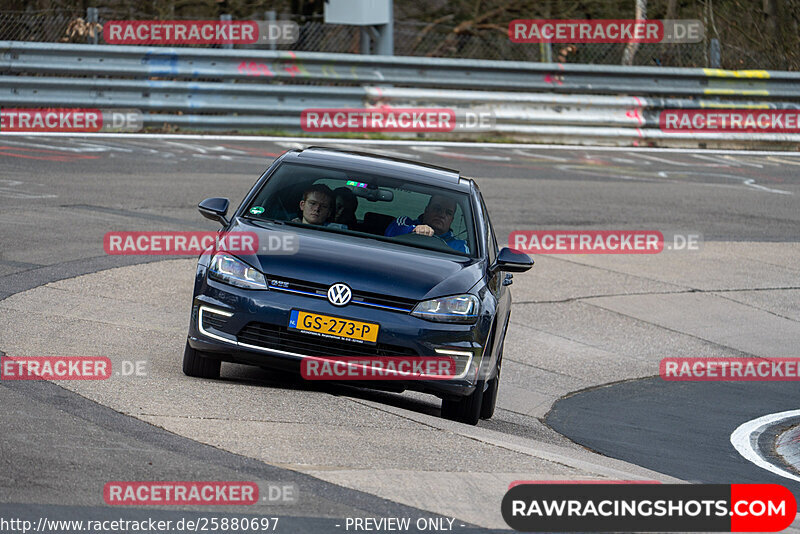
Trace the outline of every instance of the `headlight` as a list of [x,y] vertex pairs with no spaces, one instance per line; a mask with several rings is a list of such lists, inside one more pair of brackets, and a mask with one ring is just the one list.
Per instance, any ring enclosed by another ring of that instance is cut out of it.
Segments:
[[467,323],[475,322],[477,318],[480,304],[478,298],[473,295],[466,294],[455,296],[445,297],[424,301],[417,304],[411,313],[411,315],[428,320],[440,322]]
[[227,253],[219,253],[214,256],[211,262],[208,272],[209,278],[221,282],[238,287],[249,289],[268,289],[264,275],[255,269]]

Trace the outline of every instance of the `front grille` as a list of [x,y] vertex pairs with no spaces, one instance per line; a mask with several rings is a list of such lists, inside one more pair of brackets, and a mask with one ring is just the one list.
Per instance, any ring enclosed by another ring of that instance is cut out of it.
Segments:
[[[358,291],[354,289],[351,303],[356,304],[362,303],[367,305],[371,304],[381,306],[387,306],[404,310],[410,311],[417,305],[415,300]],[[326,298],[329,285],[286,278],[277,278],[269,277],[270,289],[285,289],[305,292],[317,295],[323,298]]]
[[410,311],[415,307],[416,301],[371,293],[353,291],[353,302],[363,302],[367,304],[376,304],[382,306],[388,306]]
[[336,340],[290,330],[286,327],[262,323],[250,322],[237,335],[238,342],[270,349],[274,349],[311,356],[397,356],[416,355],[414,350],[406,347],[393,345],[383,344],[372,345]]

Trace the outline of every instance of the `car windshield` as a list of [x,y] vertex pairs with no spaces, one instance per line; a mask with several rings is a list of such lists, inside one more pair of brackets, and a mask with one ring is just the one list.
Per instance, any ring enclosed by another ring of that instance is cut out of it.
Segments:
[[470,197],[464,193],[394,177],[351,172],[304,164],[284,163],[279,167],[246,207],[243,215],[251,219],[277,221],[295,226],[329,232],[343,233],[369,239],[399,243],[409,246],[476,258],[475,235]]

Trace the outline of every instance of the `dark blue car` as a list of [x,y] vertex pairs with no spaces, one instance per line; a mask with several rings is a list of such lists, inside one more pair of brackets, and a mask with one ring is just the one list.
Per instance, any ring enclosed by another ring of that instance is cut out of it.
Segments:
[[225,232],[252,232],[258,236],[259,250],[203,254],[198,262],[190,324],[182,370],[189,376],[218,379],[222,360],[296,372],[315,357],[448,357],[457,368],[446,380],[402,380],[361,382],[357,385],[394,390],[414,389],[441,397],[443,417],[471,424],[493,416],[498,392],[504,338],[509,322],[511,273],[527,271],[534,262],[527,256],[507,248],[499,250],[482,195],[474,182],[449,169],[375,155],[314,147],[285,152],[267,169],[229,219],[227,198],[209,198],[198,205],[203,216],[221,223]]

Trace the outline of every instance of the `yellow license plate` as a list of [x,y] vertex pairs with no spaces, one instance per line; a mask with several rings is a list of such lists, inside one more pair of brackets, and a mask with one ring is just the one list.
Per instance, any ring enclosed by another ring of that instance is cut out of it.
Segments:
[[312,333],[326,337],[353,340],[371,343],[376,343],[380,324],[363,322],[347,319],[306,312],[298,310],[292,310],[290,315],[289,328]]

